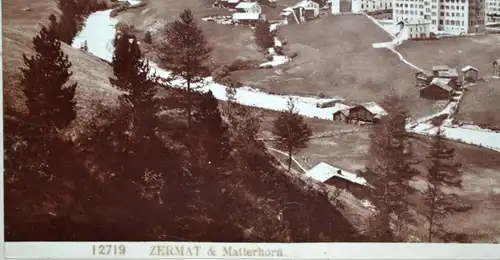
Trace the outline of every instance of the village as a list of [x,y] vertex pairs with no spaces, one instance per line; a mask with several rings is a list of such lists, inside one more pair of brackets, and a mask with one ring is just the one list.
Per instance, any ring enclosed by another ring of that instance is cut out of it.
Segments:
[[[500,242],[500,228],[495,221],[485,220],[485,215],[500,217],[500,207],[498,203],[500,163],[500,115],[497,100],[500,96],[500,17],[500,0],[218,0],[195,0],[184,4],[177,0],[112,0],[114,8],[91,13],[82,29],[69,45],[77,53],[70,57],[79,69],[75,75],[84,79],[88,71],[79,67],[79,61],[88,68],[106,66],[90,78],[106,82],[82,81],[85,87],[89,84],[97,94],[83,93],[87,103],[112,103],[106,100],[119,94],[108,90],[107,82],[112,73],[113,51],[112,43],[122,27],[132,32],[160,87],[159,96],[163,97],[185,87],[186,82],[180,78],[172,78],[171,73],[162,65],[160,45],[166,40],[164,26],[185,8],[191,8],[196,22],[203,31],[213,54],[209,61],[209,69],[191,88],[201,93],[210,93],[219,103],[219,109],[230,103],[228,92],[234,91],[232,101],[257,114],[261,123],[256,135],[264,152],[277,161],[276,165],[298,186],[310,193],[319,191],[325,194],[329,201],[342,204],[346,209],[342,212],[353,225],[367,226],[366,219],[378,211],[370,199],[371,182],[365,171],[371,159],[370,151],[375,128],[391,116],[387,98],[396,96],[408,111],[407,120],[401,124],[408,134],[417,161],[429,163],[427,157],[434,135],[442,133],[447,145],[457,152],[457,159],[464,167],[464,188],[459,193],[460,206],[467,209],[444,221],[450,234],[468,233],[467,241]],[[312,131],[307,144],[292,152],[279,147],[274,129],[276,119],[285,112],[291,103]],[[411,200],[417,204],[412,211],[418,222],[410,226],[409,242],[425,242],[423,196],[428,184],[423,173],[412,178],[411,185],[416,191]],[[272,44],[263,47],[258,44],[257,30],[263,25],[267,27]],[[181,115],[181,109],[161,113],[162,116]],[[280,222],[283,217],[284,208],[277,217]]]

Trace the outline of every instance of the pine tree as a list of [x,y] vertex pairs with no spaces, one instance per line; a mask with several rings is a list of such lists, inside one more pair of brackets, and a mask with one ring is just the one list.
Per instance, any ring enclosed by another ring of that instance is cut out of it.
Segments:
[[162,45],[161,49],[163,54],[161,58],[163,66],[170,71],[174,77],[181,77],[186,81],[187,89],[187,111],[188,126],[191,127],[192,109],[192,103],[191,99],[192,91],[192,84],[202,82],[204,78],[208,73],[208,62],[211,51],[201,29],[196,23],[190,9],[186,9],[180,15],[180,19],[172,22],[167,25],[165,30],[167,38],[166,42]]
[[270,26],[268,22],[262,20],[257,23],[254,33],[254,35],[256,40],[256,44],[261,48],[266,50],[274,46],[274,38],[270,32]]
[[277,136],[277,140],[278,146],[288,151],[289,161],[288,167],[288,171],[290,171],[292,159],[292,154],[295,150],[306,147],[309,140],[312,135],[312,131],[311,129],[304,120],[303,116],[299,115],[295,107],[294,101],[290,98],[288,102],[288,107],[280,115],[274,122],[273,134]]
[[411,206],[407,197],[414,191],[409,182],[417,173],[413,166],[417,163],[413,158],[413,154],[408,133],[405,126],[408,116],[407,110],[402,106],[401,99],[392,97],[386,101],[389,108],[389,114],[380,120],[379,124],[373,126],[369,151],[371,158],[366,176],[372,186],[371,195],[373,201],[378,209],[378,213],[372,226],[377,237],[381,240],[387,242],[396,239],[401,239],[404,226],[413,221],[409,212]]
[[227,127],[223,121],[218,106],[218,101],[213,95],[211,91],[210,91],[205,94],[201,95],[201,101],[193,113],[193,119],[194,123],[197,127],[196,131],[201,132],[198,137],[207,154],[208,159],[211,164],[219,165],[222,162],[227,158],[229,151],[229,144]]
[[[122,32],[116,35],[115,44],[115,49],[112,61],[113,70],[114,74],[114,78],[110,78],[111,84],[116,88],[125,92],[120,98],[123,103],[132,107],[134,112],[134,125],[141,126],[148,122],[152,123],[151,119],[154,120],[157,107],[153,99],[156,94],[156,84],[157,86],[156,76],[152,74],[148,62],[145,60],[135,37],[127,32]],[[144,130],[147,128],[151,130],[152,126],[145,127],[139,130]]]
[[426,217],[429,223],[428,232],[428,242],[430,243],[437,234],[442,231],[442,227],[441,222],[442,218],[449,214],[453,213],[452,204],[450,200],[454,195],[446,194],[441,189],[448,186],[461,188],[461,179],[460,164],[453,162],[454,156],[454,150],[447,147],[445,143],[444,135],[441,129],[438,129],[428,156],[431,160],[431,164],[428,170],[427,178],[428,184],[425,201],[429,209],[429,211]]
[[77,83],[66,85],[72,74],[69,70],[72,64],[71,63],[61,49],[61,43],[56,37],[54,27],[45,28],[43,25],[40,32],[33,40],[33,42],[36,53],[29,58],[23,54],[24,61],[26,68],[21,68],[22,74],[22,83],[25,87],[23,91],[27,98],[26,104],[30,115],[40,134],[50,134],[59,131],[69,125],[76,117],[75,100],[74,100]]
[[58,24],[57,32],[57,36],[61,41],[71,45],[75,36],[77,35],[78,31],[78,24],[83,20],[78,13],[79,8],[77,4],[74,0],[59,0],[58,6],[62,13],[60,20]]

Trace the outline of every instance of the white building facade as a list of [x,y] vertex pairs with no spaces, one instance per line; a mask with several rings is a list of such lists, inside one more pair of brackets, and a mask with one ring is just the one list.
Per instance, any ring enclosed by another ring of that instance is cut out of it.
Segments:
[[379,11],[384,10],[388,10],[392,9],[393,5],[393,0],[351,0],[351,11],[355,13],[368,12]]
[[454,34],[479,32],[484,25],[484,9],[483,0],[394,0],[393,18],[396,23],[400,21],[420,21],[424,20],[429,21],[430,31],[435,32],[444,32]]
[[500,0],[485,0],[485,10],[486,22],[500,22]]

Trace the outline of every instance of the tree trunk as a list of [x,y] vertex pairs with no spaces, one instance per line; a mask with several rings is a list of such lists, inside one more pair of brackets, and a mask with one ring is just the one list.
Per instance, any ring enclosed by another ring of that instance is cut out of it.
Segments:
[[435,201],[436,194],[434,191],[432,194],[432,199],[430,208],[429,221],[428,238],[428,242],[430,243],[432,242],[432,238],[433,230],[432,230],[434,222]]
[[289,157],[288,166],[288,170],[289,172],[291,168],[292,158],[292,149],[290,146],[289,151]]
[[191,111],[192,107],[191,100],[191,85],[190,87],[191,81],[191,77],[188,73],[187,78],[187,111],[188,127],[190,130],[191,126]]

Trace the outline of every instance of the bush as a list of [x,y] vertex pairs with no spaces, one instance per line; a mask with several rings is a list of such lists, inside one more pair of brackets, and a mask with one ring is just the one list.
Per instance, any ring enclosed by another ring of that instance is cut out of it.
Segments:
[[325,98],[325,97],[324,93],[320,92],[318,94],[319,99],[320,98]]
[[144,37],[143,41],[147,44],[152,44],[152,36],[150,31],[147,31],[144,36]]
[[225,77],[229,75],[229,67],[226,65],[222,65],[215,69],[212,73],[212,77],[215,82],[217,82],[224,77]]
[[257,65],[255,61],[249,60],[236,59],[236,60],[231,63],[228,68],[230,72],[242,70],[251,69],[256,67]]
[[266,59],[269,61],[272,61],[273,59],[274,58],[270,55],[266,55]]
[[225,76],[221,78],[220,78],[217,80],[214,79],[215,82],[228,87],[234,88],[238,88],[242,86],[242,83],[232,77],[233,76],[227,75],[229,76]]
[[283,47],[279,46],[275,46],[277,47],[274,47],[275,52],[279,55],[284,55],[284,52]]

